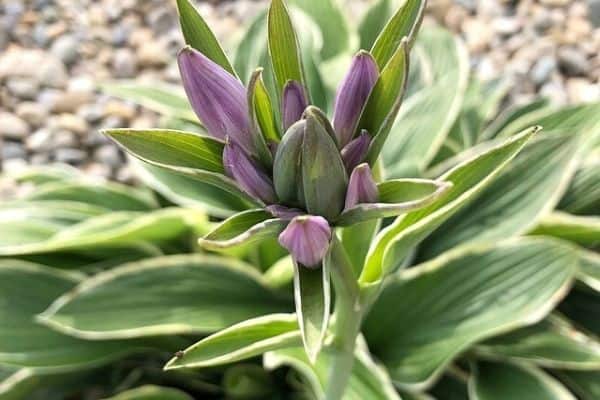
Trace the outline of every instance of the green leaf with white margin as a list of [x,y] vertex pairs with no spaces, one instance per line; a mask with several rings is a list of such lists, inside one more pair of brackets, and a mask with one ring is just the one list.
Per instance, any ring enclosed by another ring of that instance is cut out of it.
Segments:
[[235,75],[235,72],[214,34],[196,9],[189,0],[177,0],[177,6],[179,14],[181,29],[186,43],[222,67],[233,75]]
[[279,97],[282,95],[284,87],[289,80],[294,80],[304,85],[304,78],[299,46],[296,34],[287,8],[283,0],[272,0],[268,14],[268,44],[274,75],[276,79]]
[[539,369],[525,364],[492,363],[488,362],[480,362],[474,367],[475,371],[469,381],[469,398],[475,400],[504,400],[508,399],[531,400],[577,400],[558,380]]
[[267,170],[271,170],[273,162],[273,155],[268,145],[267,139],[276,143],[279,141],[279,132],[273,111],[273,107],[267,90],[262,79],[262,68],[257,68],[252,75],[248,84],[247,93],[248,112],[251,129],[251,134],[258,158]]
[[467,86],[469,73],[468,54],[462,41],[449,32],[441,28],[427,28],[420,33],[415,50],[422,49],[422,54],[429,59],[432,66],[433,83],[420,90],[405,100],[390,134],[395,140],[387,142],[382,152],[386,167],[387,177],[400,177],[421,172],[430,164],[445,140],[460,111]]
[[19,400],[26,399],[29,394],[43,384],[42,380],[31,368],[9,369],[2,366],[0,368],[0,399],[5,400]]
[[548,215],[540,221],[538,225],[529,233],[533,235],[542,235],[551,236],[567,240],[584,245],[593,247],[600,243],[600,217],[596,216],[577,216],[559,212],[555,212]]
[[5,178],[21,184],[31,184],[35,186],[41,185],[50,182],[75,180],[82,178],[83,172],[80,170],[67,164],[49,164],[42,166],[29,166],[23,169],[20,169],[11,173],[7,172],[0,176],[0,182]]
[[402,103],[408,76],[409,57],[408,52],[408,42],[403,40],[387,65],[382,69],[378,78],[361,112],[361,116],[357,125],[357,131],[366,130],[373,138],[367,154],[366,158],[371,164],[375,163],[381,151],[395,120]]
[[475,157],[460,164],[438,179],[452,183],[453,187],[449,189],[443,197],[429,206],[407,214],[400,218],[380,232],[371,246],[359,281],[364,285],[380,281],[385,275],[400,265],[407,254],[420,242],[452,215],[467,203],[496,177],[506,164],[514,158],[528,141],[540,128],[533,127]]
[[[133,142],[134,146],[125,148],[130,154],[140,160],[152,165],[163,168],[171,172],[183,175],[190,178],[195,181],[215,186],[251,204],[258,205],[262,205],[260,201],[254,198],[239,188],[236,182],[223,173],[189,166],[190,160],[195,160],[204,159],[203,165],[207,163],[206,158],[215,161],[216,154],[216,148],[220,145],[216,140],[205,137],[199,137],[196,139],[187,138],[186,141],[193,140],[196,146],[202,147],[206,144],[204,155],[197,158],[192,154],[187,153],[183,148],[171,147],[169,152],[165,154],[164,147],[159,152],[156,146],[147,146],[143,140]],[[104,133],[110,134],[111,130]],[[170,162],[176,162],[172,165]],[[214,167],[218,168],[215,163]],[[197,144],[200,142],[204,144]]]
[[297,347],[302,344],[296,314],[273,314],[255,318],[241,322],[205,338],[188,348],[181,354],[171,359],[165,366],[165,370],[185,368],[201,368],[231,363],[257,356],[266,352],[289,347]]
[[27,231],[28,242],[10,243],[5,246],[0,246],[0,256],[8,256],[35,254],[49,252],[81,250],[114,247],[134,247],[147,241],[161,242],[174,238],[187,231],[195,230],[200,233],[207,229],[206,215],[201,211],[171,208],[165,208],[150,213],[132,212],[114,212],[87,219],[80,223],[52,232],[48,236],[45,231],[43,236],[28,235],[31,231]]
[[580,329],[593,335],[600,338],[600,293],[589,288],[576,286],[561,303],[558,309],[563,314]]
[[310,361],[314,363],[321,350],[326,334],[330,316],[331,302],[331,294],[330,273],[328,263],[322,263],[322,266],[318,268],[309,268],[294,262],[294,294],[296,313],[303,343],[306,354]]
[[283,288],[290,284],[293,280],[294,272],[294,264],[291,256],[287,255],[276,262],[272,265],[265,271],[263,275],[264,279],[269,286],[273,288]]
[[191,396],[184,392],[174,388],[151,385],[146,385],[122,392],[114,396],[103,399],[106,400],[194,400]]
[[147,211],[158,208],[158,204],[153,194],[142,188],[137,188],[120,184],[113,182],[90,182],[88,177],[88,181],[79,180],[75,180],[52,182],[40,185],[31,193],[23,198],[23,200],[30,201],[63,201],[78,202],[93,206],[101,207],[107,210],[124,211]]
[[224,173],[222,158],[225,143],[212,137],[191,132],[163,129],[108,129],[100,132],[112,139],[126,151],[138,158],[157,165],[171,166],[204,170],[219,173]]
[[360,49],[366,49],[371,48],[383,28],[392,15],[392,7],[391,0],[378,0],[373,4],[371,5],[362,18],[359,25],[358,30],[360,41]]
[[211,333],[247,319],[271,313],[286,312],[291,310],[290,298],[266,287],[261,278],[249,265],[221,257],[198,255],[181,255],[179,256],[161,257],[127,264],[99,274],[84,281],[76,288],[57,299],[40,317],[41,322],[74,336],[91,339],[128,338],[132,337],[197,333]]
[[524,115],[544,109],[550,110],[549,102],[546,98],[541,98],[530,102],[520,103],[514,104],[508,107],[497,115],[495,119],[481,132],[479,137],[480,141],[483,141],[492,139],[507,126]]
[[421,179],[397,179],[379,183],[377,186],[379,193],[379,198],[377,202],[359,204],[349,209],[344,210],[336,220],[336,225],[351,225],[376,218],[381,218],[397,216],[429,205],[442,196],[445,192],[451,188],[452,184],[447,182]]
[[[343,400],[396,400],[400,399],[388,377],[386,371],[374,362],[365,351],[357,350],[350,378]],[[290,366],[304,376],[314,396],[319,399],[323,398],[332,360],[331,354],[326,350],[322,351],[314,364],[309,361],[305,353],[301,347],[297,347],[265,353],[263,360],[264,367],[270,370],[285,366]]]
[[597,400],[600,396],[600,381],[598,371],[553,371],[581,400]]
[[133,352],[140,351],[139,343],[118,341],[90,342],[63,335],[34,322],[34,316],[44,310],[52,301],[78,284],[78,279],[71,274],[48,268],[44,266],[17,260],[4,259],[0,261],[0,364],[18,367],[30,367],[43,372],[60,372],[94,366],[109,362]]
[[589,287],[599,292],[600,292],[600,254],[596,252],[580,249],[580,263],[578,274],[578,279]]
[[578,155],[583,148],[581,142],[576,138],[562,135],[554,136],[545,132],[527,146],[490,186],[473,201],[472,206],[460,212],[447,221],[426,241],[420,250],[423,257],[430,258],[461,243],[473,241],[492,241],[525,233],[534,227],[540,218],[554,208],[566,189],[568,184],[574,173],[578,162]]
[[204,210],[210,215],[217,217],[224,218],[228,217],[238,212],[252,207],[253,203],[244,200],[216,186],[198,181],[198,180],[170,171],[166,169],[148,164],[130,157],[129,163],[133,168],[135,174],[148,186],[175,204],[187,207],[195,207]]
[[575,174],[565,194],[559,203],[558,208],[570,213],[580,215],[600,215],[600,157],[594,156],[584,161]]
[[349,49],[353,37],[344,14],[341,9],[338,1],[334,0],[291,0],[290,3],[299,8],[312,18],[319,28],[323,36],[323,46],[319,54],[323,60],[327,60]]
[[544,368],[549,368],[583,370],[595,370],[600,369],[600,343],[576,329],[565,319],[552,315],[537,324],[517,330],[476,345],[475,350],[477,355],[494,360],[509,360],[532,363]]
[[538,239],[521,239],[494,245],[462,246],[429,262],[401,272],[387,279],[381,295],[375,303],[364,324],[364,331],[371,350],[387,367],[394,382],[414,388],[426,386],[445,368],[452,359],[475,343],[510,330],[535,323],[545,317],[569,289],[577,268],[576,250],[561,242]]
[[440,379],[436,381],[435,386],[428,391],[437,399],[446,400],[471,400],[468,395],[467,383],[463,374],[456,373],[455,368],[450,367]]
[[274,218],[271,214],[263,209],[256,209],[246,211],[236,214],[222,222],[198,241],[200,246],[208,250],[218,251],[223,250],[241,250],[269,238],[276,238],[285,228],[289,221],[278,218]]
[[142,83],[134,81],[114,81],[100,84],[100,90],[109,95],[133,102],[141,106],[165,116],[180,119],[200,125],[198,118],[192,109],[181,87],[157,82],[147,83]]
[[371,52],[381,70],[387,64],[397,50],[404,37],[407,37],[409,41],[408,45],[410,48],[416,37],[423,17],[426,4],[426,0],[406,0],[391,18],[380,33],[372,47]]

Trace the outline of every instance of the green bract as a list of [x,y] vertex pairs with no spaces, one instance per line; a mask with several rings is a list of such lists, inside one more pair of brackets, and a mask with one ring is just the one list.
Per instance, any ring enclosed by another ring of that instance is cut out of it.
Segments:
[[26,195],[0,202],[0,400],[70,398],[93,387],[109,399],[404,399],[599,399],[600,370],[600,173],[600,103],[554,108],[544,99],[499,110],[507,88],[505,82],[481,82],[469,76],[468,57],[463,42],[438,26],[419,29],[426,1],[378,0],[354,32],[335,0],[273,2],[250,26],[230,60],[190,0],[177,0],[185,47],[178,56],[186,93],[170,86],[117,82],[101,84],[104,91],[156,110],[190,131],[165,126],[147,130],[113,129],[103,131],[131,155],[132,166],[149,189],[92,181],[71,168],[49,167],[2,178],[31,186]]

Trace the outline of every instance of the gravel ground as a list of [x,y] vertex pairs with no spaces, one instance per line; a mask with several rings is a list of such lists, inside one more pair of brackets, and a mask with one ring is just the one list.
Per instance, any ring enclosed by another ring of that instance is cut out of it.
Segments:
[[[96,132],[101,128],[118,127],[150,127],[158,125],[158,116],[134,105],[105,96],[95,90],[95,82],[116,78],[179,81],[174,55],[182,44],[173,0],[0,0],[0,171],[17,170],[28,164],[39,165],[54,162],[65,162],[79,167],[93,175],[130,181],[132,177],[119,150]],[[484,0],[430,0],[428,16],[463,36],[470,50],[472,70],[484,80],[506,75],[514,84],[509,96],[511,101],[534,97],[539,92],[558,104],[600,100],[600,0],[568,1],[564,0],[514,1]],[[241,27],[266,5],[265,1],[238,0],[223,2],[199,2],[200,10],[221,39],[231,43],[241,35]],[[362,9],[368,1],[352,1],[352,9]]]

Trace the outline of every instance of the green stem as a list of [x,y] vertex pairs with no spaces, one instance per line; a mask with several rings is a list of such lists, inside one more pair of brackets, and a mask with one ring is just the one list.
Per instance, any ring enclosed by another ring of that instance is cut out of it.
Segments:
[[342,399],[350,377],[354,361],[354,353],[356,340],[360,331],[362,316],[362,308],[360,302],[360,291],[352,268],[344,249],[335,237],[332,244],[331,261],[331,273],[336,295],[335,323],[333,327],[333,337],[331,345],[331,351],[332,361],[330,367],[325,396],[325,400],[338,400]]

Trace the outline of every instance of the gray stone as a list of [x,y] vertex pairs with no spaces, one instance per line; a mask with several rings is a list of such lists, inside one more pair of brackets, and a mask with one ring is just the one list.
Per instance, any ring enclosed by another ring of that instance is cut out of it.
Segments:
[[94,151],[94,159],[103,164],[108,165],[112,167],[116,167],[122,164],[121,154],[115,144],[108,144],[100,147]]
[[137,61],[134,53],[128,49],[118,49],[114,54],[112,62],[112,67],[114,74],[116,78],[132,78],[136,75],[137,69]]
[[14,77],[16,78],[9,79],[6,83],[6,87],[11,94],[21,99],[26,100],[30,100],[35,99],[38,93],[39,86],[36,80],[31,78],[23,77]]
[[72,164],[79,164],[83,162],[87,157],[87,153],[79,149],[73,148],[61,148],[56,150],[55,154],[55,158],[57,162]]
[[569,76],[579,76],[586,75],[590,71],[591,67],[590,63],[585,54],[577,48],[573,47],[564,47],[558,50],[558,62],[562,71]]
[[57,149],[71,147],[78,147],[79,142],[76,134],[70,131],[64,130],[56,130],[52,132],[52,144],[51,149]]
[[150,26],[157,34],[161,35],[166,33],[170,30],[175,26],[176,22],[175,14],[165,7],[161,7],[155,9],[147,15],[147,21]]
[[26,152],[21,143],[15,142],[4,142],[4,143],[0,151],[1,157],[4,160],[17,158],[20,159],[24,159],[26,156]]
[[89,93],[77,91],[69,92],[65,92],[54,90],[47,90],[42,92],[38,98],[39,102],[43,104],[51,111],[55,113],[71,113],[76,111],[81,106],[88,103],[93,99],[93,95]]
[[104,107],[98,104],[88,104],[82,106],[78,109],[77,114],[91,124],[94,124],[98,122],[105,116]]
[[596,28],[600,27],[600,0],[587,0],[588,6],[589,11],[588,12],[590,21],[595,28]]
[[65,64],[69,65],[75,62],[78,58],[79,40],[72,35],[64,35],[55,40],[50,49],[51,53],[59,59]]
[[6,112],[0,112],[0,137],[12,139],[20,139],[24,138],[27,134],[29,130],[27,123],[17,116],[13,114]]
[[62,129],[70,131],[80,135],[86,134],[89,130],[89,126],[86,121],[86,120],[79,116],[74,114],[65,113],[60,115],[53,121],[53,125],[58,129]]
[[536,85],[540,85],[549,80],[550,76],[557,70],[557,64],[555,58],[552,56],[548,55],[544,56],[537,60],[532,69],[530,74],[532,79]]
[[25,143],[26,148],[31,151],[39,153],[42,152],[46,152],[52,150],[53,144],[53,135],[51,131],[45,127],[34,132],[26,138]]
[[169,60],[169,54],[167,50],[162,43],[155,40],[142,43],[137,52],[137,57],[141,66],[144,67],[161,67],[167,64]]

